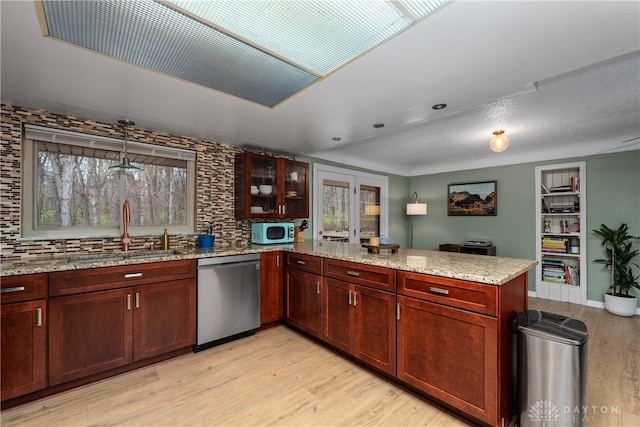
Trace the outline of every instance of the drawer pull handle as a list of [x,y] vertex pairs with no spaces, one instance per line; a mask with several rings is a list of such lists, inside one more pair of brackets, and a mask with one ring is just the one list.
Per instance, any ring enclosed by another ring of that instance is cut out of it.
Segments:
[[37,308],[36,311],[36,327],[41,327],[42,325],[42,308]]
[[321,282],[317,281],[317,294],[320,294],[321,290],[320,283]]
[[136,292],[135,295],[135,308],[139,308],[140,306],[140,297],[139,292]]
[[137,272],[139,273],[128,273],[124,274],[124,278],[126,279],[133,278],[138,278],[143,276],[143,273],[141,272]]
[[352,305],[352,292],[351,290],[347,291],[349,292],[349,300],[348,304],[351,305]]
[[301,260],[296,260],[297,264],[302,265],[306,265],[306,262]]
[[355,307],[357,304],[357,292],[355,291],[353,291],[353,306]]
[[449,290],[434,287],[430,287],[430,291],[434,293],[443,295],[447,295],[449,294]]
[[356,271],[354,271],[348,270],[346,273],[351,276],[359,277],[360,273]]
[[126,297],[126,307],[127,311],[131,310],[131,294],[127,294]]
[[0,293],[5,294],[5,293],[9,293],[25,291],[25,287],[23,286],[17,286],[19,287],[15,287],[5,288],[1,289]]

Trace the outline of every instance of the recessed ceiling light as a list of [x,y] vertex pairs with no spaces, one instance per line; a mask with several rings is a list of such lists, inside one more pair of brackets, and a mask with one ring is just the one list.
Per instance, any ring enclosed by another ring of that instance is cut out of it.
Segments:
[[385,126],[383,123],[377,123],[372,126],[377,129],[382,128]]
[[439,103],[441,104],[436,104],[432,106],[432,109],[435,110],[441,110],[447,107],[447,104],[443,103]]
[[335,141],[339,141],[343,138],[339,137],[332,137],[332,140]]

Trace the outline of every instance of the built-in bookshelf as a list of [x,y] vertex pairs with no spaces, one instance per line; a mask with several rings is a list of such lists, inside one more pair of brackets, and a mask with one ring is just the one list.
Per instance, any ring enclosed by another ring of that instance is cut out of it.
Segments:
[[536,270],[536,297],[581,304],[586,304],[586,164],[581,162],[536,167],[536,255],[538,263]]

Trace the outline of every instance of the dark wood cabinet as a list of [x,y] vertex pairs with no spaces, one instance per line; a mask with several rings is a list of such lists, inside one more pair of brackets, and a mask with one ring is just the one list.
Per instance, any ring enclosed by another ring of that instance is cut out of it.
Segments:
[[[195,260],[186,260],[75,271],[75,278],[70,282],[67,272],[51,273],[51,294],[60,296],[50,298],[49,351],[49,384],[54,385],[81,378],[193,345],[196,337],[196,297]],[[90,291],[94,289],[104,289],[110,287],[114,289]]]
[[400,317],[398,321],[398,355],[397,378],[461,410],[465,413],[476,418],[493,423],[497,416],[497,365],[497,319],[446,306],[403,296],[397,296],[400,307]]
[[184,279],[163,283],[141,286],[134,288],[133,330],[134,334],[133,346],[134,361],[144,359],[193,345],[196,337],[196,285],[194,279]]
[[283,298],[284,294],[283,281],[283,269],[284,261],[282,252],[279,251],[275,252],[265,252],[261,254],[261,296],[261,325],[264,325],[282,320],[283,316]]
[[477,283],[407,272],[397,272],[398,287],[397,356],[397,378],[461,411],[461,413],[490,425],[507,425],[511,419],[511,400],[509,391],[511,382],[511,322],[517,313],[527,309],[527,272],[500,286],[483,285]]
[[49,352],[49,384],[54,385],[131,363],[133,359],[133,334],[132,287],[114,290],[93,292],[50,299]]
[[285,318],[288,323],[318,338],[322,338],[322,277],[317,275],[298,270],[290,269],[286,269],[285,274],[286,300]]
[[356,310],[355,327],[355,343],[353,354],[359,359],[371,366],[392,375],[396,374],[396,294],[360,286],[355,286],[355,306]]
[[307,218],[309,214],[309,164],[288,159],[249,152],[244,152],[237,155],[235,161],[235,218]]
[[394,293],[386,292],[325,277],[324,282],[324,341],[333,346],[347,352],[371,366],[394,376],[396,368],[396,342],[395,308],[396,298]]
[[9,399],[46,388],[46,344],[47,310],[46,300],[47,288],[47,274],[35,274],[33,275],[3,277],[1,285],[2,291],[2,305],[0,314],[1,362],[1,396],[3,401]]
[[323,315],[322,306],[322,258],[301,254],[287,253],[285,258],[286,262],[285,275],[285,320],[290,324],[318,338],[322,338],[322,319]]

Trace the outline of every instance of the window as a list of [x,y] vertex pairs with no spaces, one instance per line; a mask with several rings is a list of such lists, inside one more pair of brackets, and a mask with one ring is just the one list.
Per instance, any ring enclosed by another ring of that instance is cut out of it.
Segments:
[[122,207],[125,199],[129,202],[131,214],[129,229],[131,235],[159,234],[165,227],[172,232],[194,232],[195,152],[134,142],[128,142],[128,156],[132,163],[143,168],[143,172],[128,174],[112,172],[108,167],[121,161],[124,141],[32,126],[25,126],[25,165],[33,165],[24,169],[23,237],[65,238],[76,237],[114,237],[120,235]]
[[355,243],[367,243],[370,237],[388,235],[388,210],[387,206],[388,194],[388,177],[325,165],[314,164],[314,192],[315,196],[314,231],[314,238],[321,240],[341,241]]

